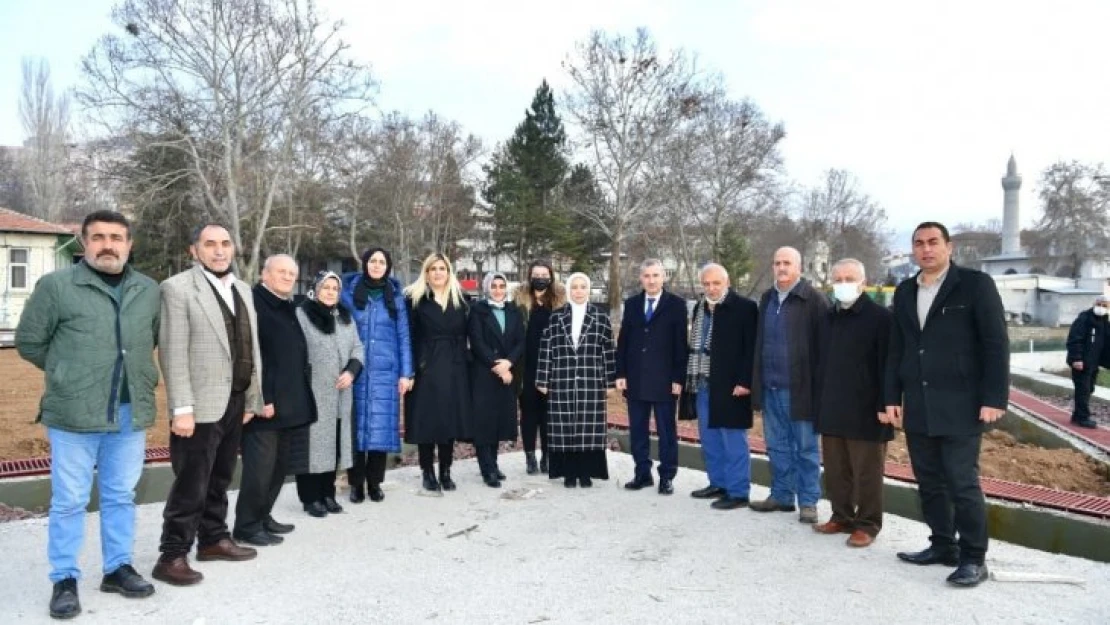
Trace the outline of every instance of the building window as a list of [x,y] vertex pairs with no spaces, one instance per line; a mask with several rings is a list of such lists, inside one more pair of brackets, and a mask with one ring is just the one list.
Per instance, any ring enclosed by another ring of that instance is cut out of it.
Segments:
[[14,290],[27,290],[28,284],[29,248],[11,248],[9,251],[9,287]]

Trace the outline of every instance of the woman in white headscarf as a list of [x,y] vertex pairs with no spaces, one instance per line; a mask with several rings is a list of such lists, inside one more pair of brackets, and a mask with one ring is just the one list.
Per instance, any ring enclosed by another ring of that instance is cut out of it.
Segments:
[[593,478],[609,479],[605,452],[607,445],[606,405],[608,392],[615,386],[615,354],[612,329],[608,315],[589,303],[591,283],[586,274],[574,273],[567,279],[568,303],[553,313],[542,338],[536,380],[537,389],[548,396],[548,436],[550,455],[549,474],[551,478],[563,477],[565,487],[591,487]]
[[489,487],[498,488],[505,477],[497,465],[498,444],[502,441],[515,441],[517,437],[517,412],[516,401],[525,346],[525,328],[522,313],[508,298],[508,282],[503,273],[489,272],[483,282],[484,299],[472,304],[468,320],[468,334],[472,358],[470,373],[472,397],[472,421],[470,429],[483,480]]

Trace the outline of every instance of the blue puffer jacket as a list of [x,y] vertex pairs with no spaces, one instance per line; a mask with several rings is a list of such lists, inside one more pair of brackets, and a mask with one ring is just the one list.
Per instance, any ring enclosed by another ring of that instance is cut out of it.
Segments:
[[358,310],[354,303],[354,290],[361,273],[344,274],[341,301],[351,312],[364,348],[364,367],[354,384],[354,447],[359,451],[401,452],[399,427],[400,396],[398,390],[398,380],[402,377],[412,378],[414,374],[407,313],[400,283],[393,277],[388,278],[393,288],[397,314],[397,320],[390,318],[384,298],[370,298],[364,310]]

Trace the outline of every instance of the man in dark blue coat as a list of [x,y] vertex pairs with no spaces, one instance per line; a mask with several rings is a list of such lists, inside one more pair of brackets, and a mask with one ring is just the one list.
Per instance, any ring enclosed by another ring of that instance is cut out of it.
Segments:
[[662,289],[667,273],[658,259],[648,259],[641,264],[640,281],[644,291],[625,300],[618,338],[616,358],[617,375],[616,386],[627,398],[632,452],[636,467],[634,479],[624,485],[628,490],[638,490],[652,485],[649,431],[649,423],[654,410],[659,445],[659,494],[673,495],[672,481],[676,475],[678,450],[675,411],[676,400],[682,389],[687,359],[686,331],[688,310],[683,299]]
[[1106,361],[1102,356],[1106,345],[1106,333],[1110,326],[1107,320],[1107,315],[1110,298],[1099,295],[1091,309],[1081,312],[1071,326],[1067,340],[1067,353],[1066,360],[1071,372],[1075,390],[1074,397],[1074,408],[1071,418],[1072,424],[1087,428],[1097,428],[1097,424],[1090,418],[1089,401],[1097,379],[1100,365]]

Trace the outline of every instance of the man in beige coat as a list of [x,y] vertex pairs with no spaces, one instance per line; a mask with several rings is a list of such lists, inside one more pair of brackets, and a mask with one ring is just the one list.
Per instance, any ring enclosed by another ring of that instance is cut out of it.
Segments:
[[199,583],[204,576],[190,567],[187,556],[196,540],[198,560],[248,560],[256,556],[256,550],[238,546],[231,538],[226,522],[228,507],[227,489],[234,472],[243,424],[262,414],[257,323],[250,287],[231,273],[236,249],[226,228],[210,224],[196,230],[190,250],[197,265],[168,279],[161,284],[162,304],[158,355],[166,383],[171,422],[170,455],[175,478],[165,505],[160,558],[151,575],[157,580],[180,586]]

